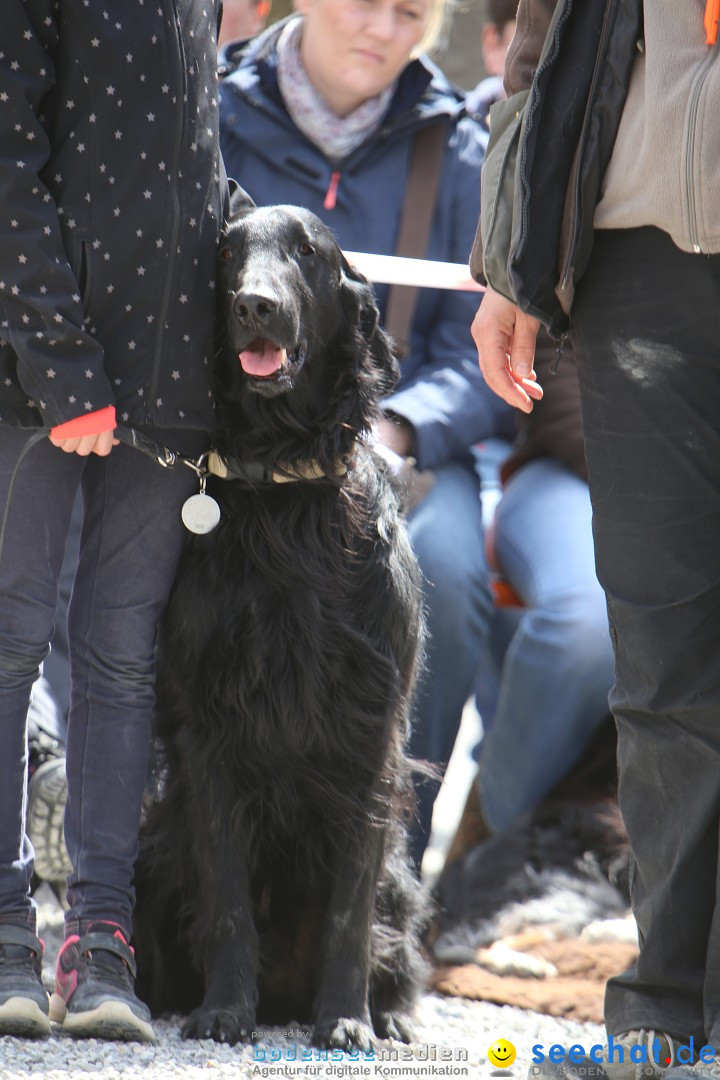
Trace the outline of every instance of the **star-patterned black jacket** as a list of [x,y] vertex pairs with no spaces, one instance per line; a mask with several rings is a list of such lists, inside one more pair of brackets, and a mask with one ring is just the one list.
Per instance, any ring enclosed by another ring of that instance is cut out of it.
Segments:
[[220,229],[223,183],[220,179],[217,124],[216,35],[218,0],[2,0],[0,35],[0,423],[49,427],[114,404],[119,424],[206,428],[214,421],[210,381],[213,342],[215,254]]

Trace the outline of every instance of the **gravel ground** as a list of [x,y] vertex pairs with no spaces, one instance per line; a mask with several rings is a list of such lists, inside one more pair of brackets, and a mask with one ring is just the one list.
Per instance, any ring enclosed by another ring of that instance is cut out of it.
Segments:
[[[106,1043],[95,1040],[76,1041],[59,1033],[39,1042],[0,1037],[0,1080],[79,1080],[86,1077],[100,1080],[201,1078],[275,1078],[318,1078],[378,1080],[382,1077],[409,1078],[456,1076],[526,1080],[534,1043],[589,1046],[604,1040],[604,1030],[597,1025],[572,1023],[515,1008],[427,993],[421,998],[415,1023],[416,1041],[410,1048],[390,1043],[381,1044],[373,1060],[340,1058],[326,1062],[318,1060],[319,1051],[310,1048],[307,1036],[264,1028],[255,1047],[231,1047],[209,1041],[185,1041],[179,1038],[179,1017],[153,1022],[157,1038],[155,1045]],[[423,869],[429,884],[440,869],[475,768],[469,753],[479,735],[479,718],[469,703],[436,809],[434,829]],[[37,894],[40,934],[46,943],[45,976],[49,990],[62,934],[63,913],[49,889],[44,885]],[[496,1069],[487,1061],[487,1049],[499,1038],[513,1043],[518,1054],[512,1069]]]
[[[416,1025],[417,1042],[409,1048],[389,1043],[382,1044],[373,1060],[340,1056],[327,1062],[318,1061],[319,1050],[310,1050],[307,1036],[264,1028],[256,1047],[230,1047],[207,1041],[186,1042],[180,1039],[177,1019],[155,1021],[156,1045],[106,1043],[95,1040],[75,1041],[59,1033],[39,1042],[0,1037],[0,1078],[70,1080],[86,1077],[102,1080],[142,1077],[148,1080],[183,1077],[290,1078],[320,1077],[351,1078],[464,1076],[469,1077],[508,1077],[525,1080],[533,1043],[588,1046],[604,1039],[601,1027],[567,1022],[514,1008],[426,994],[421,998]],[[50,978],[62,932],[62,913],[50,894],[42,889],[38,896],[41,933],[46,943],[46,972]],[[487,1060],[488,1047],[501,1038],[512,1042],[518,1054],[512,1069],[496,1070]],[[397,1051],[397,1059],[387,1056]]]
[[[427,1076],[502,1077],[524,1080],[534,1042],[589,1045],[602,1040],[602,1030],[595,1026],[565,1023],[516,1009],[426,994],[420,1005],[417,1027],[418,1041],[409,1048],[384,1043],[373,1061],[343,1059],[329,1062],[286,1060],[294,1052],[299,1060],[308,1040],[283,1037],[282,1033],[266,1028],[256,1047],[230,1047],[207,1041],[188,1042],[181,1039],[174,1021],[155,1021],[156,1045],[105,1043],[94,1040],[76,1041],[59,1034],[40,1042],[0,1038],[0,1078],[27,1080],[41,1076],[50,1080],[76,1080],[80,1076],[111,1080],[140,1077],[150,1080],[208,1075],[213,1077],[338,1078],[423,1077]],[[494,1069],[487,1061],[487,1048],[500,1037],[514,1043],[518,1057],[512,1069]],[[399,1060],[380,1059],[391,1047],[397,1049]],[[306,1055],[320,1053],[307,1049]]]

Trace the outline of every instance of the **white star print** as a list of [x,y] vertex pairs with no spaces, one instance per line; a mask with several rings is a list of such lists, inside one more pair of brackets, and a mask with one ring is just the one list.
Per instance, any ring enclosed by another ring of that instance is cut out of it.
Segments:
[[[208,384],[201,359],[212,331],[212,317],[201,314],[219,226],[210,220],[220,206],[220,190],[214,186],[217,144],[214,27],[215,3],[187,0],[188,19],[178,27],[189,70],[184,93],[176,92],[182,77],[174,57],[178,28],[159,1],[134,0],[132,27],[120,15],[129,0],[66,0],[83,12],[77,23],[88,31],[74,36],[72,58],[62,37],[53,41],[53,65],[42,63],[43,51],[53,39],[61,5],[51,0],[46,17],[36,22],[14,16],[29,0],[0,0],[3,26],[0,61],[0,124],[13,148],[11,188],[25,179],[25,201],[10,198],[0,209],[5,218],[5,252],[0,245],[0,295],[17,339],[8,347],[9,328],[0,342],[1,423],[13,410],[47,410],[56,422],[101,407],[107,386],[112,386],[123,422],[152,420],[152,410],[139,400],[150,396],[153,409],[183,419],[199,406],[210,416],[202,401]],[[15,376],[16,354],[30,341],[30,375],[47,387],[43,401],[26,399]],[[161,362],[149,393],[128,384],[128,366],[149,365],[157,352]],[[180,153],[171,160],[161,146],[181,110]],[[54,78],[52,108],[30,115],[26,86],[41,100]],[[174,224],[165,195],[165,178],[181,198],[183,216]],[[107,299],[114,295],[121,301],[126,335],[116,334],[118,308]],[[100,405],[80,390],[78,379],[94,382]],[[151,80],[161,57],[165,67],[161,86]],[[193,176],[185,178],[181,166],[193,161]],[[189,221],[194,243],[183,240]],[[47,129],[62,115],[61,131]],[[40,244],[47,244],[47,255],[37,257]],[[49,157],[39,165],[41,154],[49,145]],[[79,360],[68,364],[69,349]]]

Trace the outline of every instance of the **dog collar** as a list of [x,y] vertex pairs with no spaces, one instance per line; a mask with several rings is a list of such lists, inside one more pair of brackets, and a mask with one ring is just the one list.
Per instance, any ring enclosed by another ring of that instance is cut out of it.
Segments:
[[327,478],[331,476],[343,476],[347,474],[347,465],[341,461],[336,462],[333,472],[329,473],[321,467],[317,460],[305,460],[294,463],[280,463],[273,468],[254,462],[241,462],[234,458],[222,457],[217,450],[210,450],[205,463],[208,474],[222,479],[241,480],[251,483],[274,483],[278,484]]
[[197,459],[188,458],[156,442],[135,428],[119,426],[115,429],[116,436],[123,442],[139,450],[152,458],[165,468],[171,468],[179,464],[187,465],[201,478],[211,475],[222,479],[241,480],[254,484],[259,482],[282,483],[322,479],[331,476],[343,476],[347,474],[347,463],[338,460],[331,474],[324,470],[316,460],[301,460],[295,463],[279,463],[273,468],[254,462],[240,462],[237,458],[224,457],[215,449],[206,452]]
[[215,450],[205,452],[196,459],[188,458],[160,444],[133,428],[118,426],[114,431],[119,440],[149,456],[164,468],[173,468],[179,464],[189,467],[197,474],[200,491],[186,500],[181,509],[183,523],[190,532],[201,535],[212,531],[220,521],[221,513],[219,503],[206,493],[206,483],[208,475],[231,480],[240,480],[251,486],[260,483],[284,483],[344,476],[348,470],[347,464],[341,460],[336,463],[331,474],[324,470],[315,459],[294,463],[280,463],[273,469],[256,462],[241,463],[236,459],[223,457]]

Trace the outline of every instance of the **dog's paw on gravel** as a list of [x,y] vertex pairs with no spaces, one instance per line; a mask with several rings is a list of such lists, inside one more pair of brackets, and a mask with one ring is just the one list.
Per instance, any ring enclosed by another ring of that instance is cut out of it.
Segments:
[[255,1024],[254,1018],[244,1015],[230,1008],[217,1008],[201,1006],[190,1014],[181,1026],[181,1036],[185,1039],[208,1039],[232,1045],[240,1042],[250,1043]]
[[413,1031],[410,1019],[406,1014],[383,1010],[373,1014],[373,1024],[377,1037],[381,1039],[389,1039],[410,1044],[413,1040]]
[[338,1048],[346,1051],[357,1050],[368,1053],[374,1049],[376,1042],[373,1032],[369,1024],[359,1020],[344,1018],[338,1018],[316,1024],[311,1042],[316,1046],[329,1049]]

